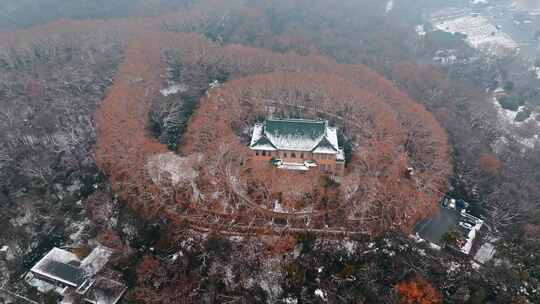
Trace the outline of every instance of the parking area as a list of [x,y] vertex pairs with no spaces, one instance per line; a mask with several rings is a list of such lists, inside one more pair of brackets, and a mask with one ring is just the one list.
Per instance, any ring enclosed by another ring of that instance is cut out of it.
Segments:
[[423,220],[417,223],[415,227],[413,232],[418,235],[423,239],[432,243],[439,245],[441,245],[441,240],[443,235],[447,232],[457,228],[461,217],[459,213],[454,209],[448,209],[443,207],[439,205],[439,210],[438,214],[431,218]]
[[463,208],[459,212],[455,207],[455,203],[450,204],[444,203],[439,205],[439,212],[431,218],[419,221],[414,228],[413,233],[420,238],[431,243],[442,247],[444,245],[442,240],[444,235],[448,232],[453,231],[458,232],[461,237],[462,241],[457,249],[465,254],[469,254],[470,251],[477,232],[479,231],[483,224],[482,220],[470,215]]

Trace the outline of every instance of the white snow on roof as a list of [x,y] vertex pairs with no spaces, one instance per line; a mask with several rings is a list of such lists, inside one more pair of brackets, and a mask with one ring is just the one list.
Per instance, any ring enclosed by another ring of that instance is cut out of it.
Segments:
[[278,150],[271,145],[269,144],[259,144],[251,148],[252,150],[265,151],[274,151]]
[[259,123],[254,124],[254,128],[251,141],[251,146],[255,144],[261,137],[263,132],[263,124]]
[[56,262],[65,264],[69,264],[71,262],[80,262],[79,258],[74,254],[68,251],[55,247],[54,247],[35,265],[31,268],[31,272],[44,276],[49,278],[63,283],[72,286],[77,285],[73,282],[70,282],[63,279],[52,274],[46,270],[46,266],[51,262]]
[[343,149],[339,149],[336,158],[337,161],[345,161],[345,154]]
[[97,246],[99,247],[94,248],[92,252],[84,259],[81,262],[81,268],[84,269],[85,273],[90,276],[94,276],[98,272],[106,265],[109,259],[112,254],[112,250],[106,247],[102,246]]
[[467,237],[466,242],[460,249],[461,252],[468,255],[470,252],[472,248],[473,242],[476,237],[476,233],[480,230],[483,225],[483,220],[477,218],[465,213],[466,214],[461,214],[470,219],[474,219],[476,221],[476,225],[470,230],[466,237]]
[[321,146],[314,149],[316,150],[313,150],[313,153],[322,154],[337,154],[336,150],[333,149],[329,147]]
[[[264,134],[264,124],[258,123],[255,124],[251,140],[250,146],[252,150],[265,150],[269,151],[280,150],[307,151],[312,151],[315,153],[337,154],[336,150],[340,149],[338,145],[337,128],[333,127],[326,127],[326,133],[316,138],[310,138],[298,136],[281,136],[270,134]],[[335,149],[335,150],[324,147],[316,147],[325,137]],[[274,146],[267,144],[260,144],[254,145],[265,135],[266,135],[268,139]]]
[[474,16],[466,15],[454,18],[434,20],[434,27],[440,30],[452,33],[461,33],[467,35],[466,42],[472,47],[488,54],[498,54],[519,49],[519,44],[510,37],[507,33],[500,31],[486,18],[482,16]]
[[327,130],[327,138],[334,148],[339,149],[338,145],[337,128],[333,127],[328,127]]
[[275,136],[272,134],[267,134],[268,139],[279,149],[282,150],[307,151],[311,151],[317,146],[324,136],[321,136],[316,139],[297,136]]
[[489,261],[494,257],[496,251],[494,245],[489,242],[485,242],[480,248],[477,252],[474,258],[478,263],[484,264]]

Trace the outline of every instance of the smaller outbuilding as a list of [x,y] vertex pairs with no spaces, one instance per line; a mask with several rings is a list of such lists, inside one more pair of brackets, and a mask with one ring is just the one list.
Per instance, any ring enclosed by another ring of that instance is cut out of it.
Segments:
[[81,261],[78,256],[71,252],[60,248],[53,248],[40,260],[31,268],[30,273],[26,278],[29,284],[38,288],[40,292],[54,291],[64,297],[64,302],[73,302],[70,300],[76,298],[83,299],[86,303],[101,304],[113,304],[117,303],[125,292],[126,288],[124,284],[116,280],[105,275],[106,270],[106,266],[113,252],[111,249],[103,246],[98,246],[87,256]]

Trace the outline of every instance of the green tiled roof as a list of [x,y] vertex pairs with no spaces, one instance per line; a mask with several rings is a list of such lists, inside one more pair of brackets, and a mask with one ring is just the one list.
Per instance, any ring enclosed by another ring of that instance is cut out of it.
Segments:
[[267,120],[265,124],[265,133],[278,137],[293,137],[309,139],[318,139],[325,135],[326,129],[326,125],[325,121],[316,120],[294,119],[276,119],[272,118]]

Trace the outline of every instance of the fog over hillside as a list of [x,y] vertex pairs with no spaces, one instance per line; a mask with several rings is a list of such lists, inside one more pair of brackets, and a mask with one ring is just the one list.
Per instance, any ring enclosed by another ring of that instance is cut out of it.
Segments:
[[515,1],[518,5],[518,6],[524,9],[540,9],[540,2],[536,0],[517,0]]

